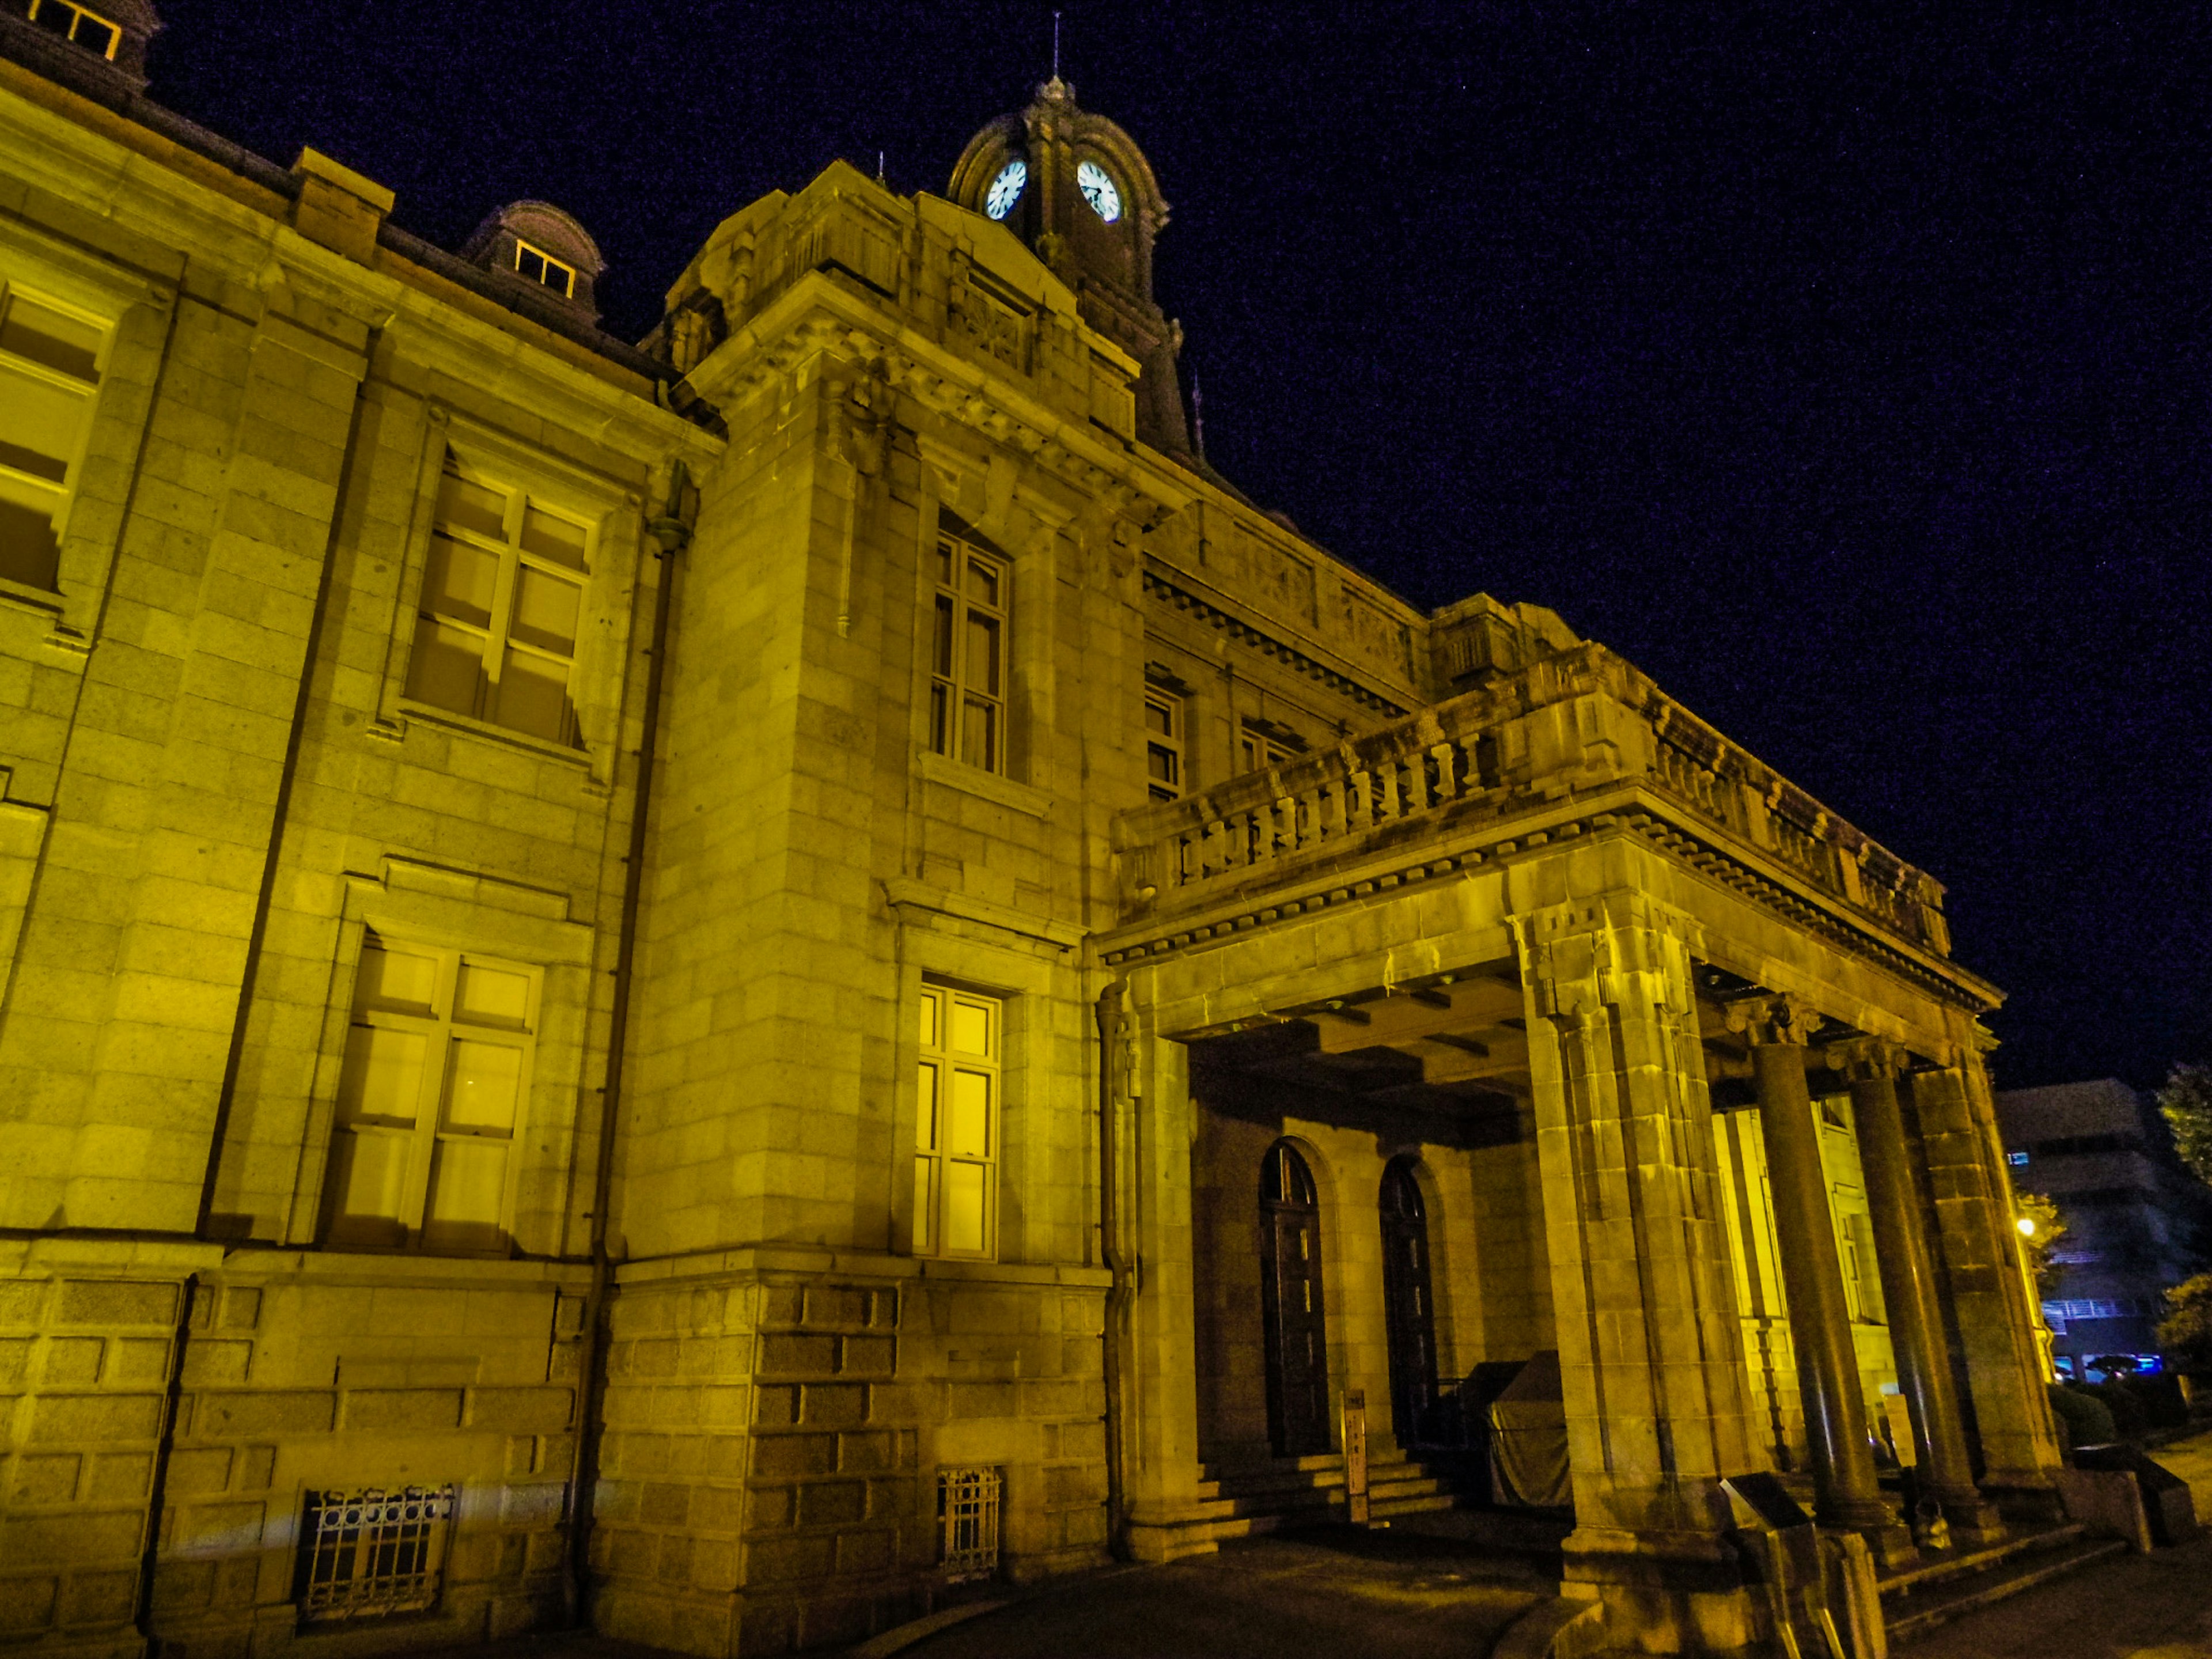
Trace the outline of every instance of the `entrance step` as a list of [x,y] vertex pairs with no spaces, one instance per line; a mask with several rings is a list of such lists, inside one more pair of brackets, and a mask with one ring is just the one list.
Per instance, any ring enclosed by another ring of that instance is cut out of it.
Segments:
[[1891,1642],[1906,1642],[1949,1620],[2126,1551],[2129,1546],[2122,1540],[2089,1537],[2081,1525],[2075,1523],[2018,1532],[1997,1544],[1979,1549],[1923,1556],[1923,1564],[1881,1576],[1877,1580]]
[[[1343,1458],[1334,1454],[1204,1467],[1195,1519],[1207,1537],[1218,1540],[1342,1518],[1348,1509]],[[1419,1463],[1393,1452],[1369,1464],[1370,1514],[1376,1519],[1450,1509],[1457,1500],[1447,1484]]]

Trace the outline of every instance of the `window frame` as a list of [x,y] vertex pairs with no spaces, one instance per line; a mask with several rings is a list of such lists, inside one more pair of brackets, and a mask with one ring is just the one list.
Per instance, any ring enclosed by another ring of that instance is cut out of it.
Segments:
[[99,337],[93,355],[93,375],[89,380],[0,345],[0,386],[9,374],[79,400],[76,428],[67,455],[44,458],[61,462],[64,473],[58,480],[0,460],[0,477],[11,485],[11,495],[33,491],[51,503],[47,515],[55,549],[51,581],[45,585],[0,573],[0,583],[16,592],[41,596],[48,604],[64,592],[68,564],[65,546],[76,512],[94,430],[110,373],[120,319],[100,313],[34,283],[0,276],[0,337],[4,337],[5,321],[19,299],[52,312],[94,332]]
[[1244,762],[1240,773],[1246,774],[1295,762],[1306,752],[1302,746],[1279,737],[1248,716],[1238,723],[1240,757]]
[[[513,271],[522,279],[556,293],[564,299],[574,299],[577,270],[573,264],[517,235]],[[541,273],[534,276],[524,266],[526,254],[540,261]],[[558,287],[545,279],[544,271],[559,270],[566,280]]]
[[[514,1247],[517,1204],[540,1042],[545,1038],[545,968],[460,946],[443,945],[367,927],[360,941],[331,1119],[315,1237],[325,1248],[431,1255],[506,1255]],[[507,1149],[495,1238],[477,1245],[435,1241],[427,1218],[444,1144],[497,1139]],[[353,1032],[364,1029],[399,1032],[427,1038],[416,1085],[413,1122],[406,1128],[346,1120],[346,1094],[355,1071]],[[461,1040],[518,1050],[512,1120],[503,1138],[448,1127],[452,1049]],[[404,1188],[396,1216],[341,1216],[349,1169],[340,1137],[364,1135],[406,1146]],[[431,958],[436,964],[436,987],[427,1014],[368,1006],[368,958],[373,951]],[[525,1012],[520,1027],[461,1019],[455,1006],[460,972],[469,967],[523,976],[526,983]]]
[[65,31],[46,30],[75,45],[85,46],[76,37],[78,28],[86,18],[108,30],[108,45],[96,54],[111,62],[116,58],[123,37],[122,27],[112,18],[72,0],[32,0],[24,17],[35,26],[46,28],[39,21],[49,7],[56,7],[73,13],[70,27]]
[[[1012,663],[1012,562],[995,549],[940,526],[926,553],[927,609],[924,619],[928,689],[926,712],[926,746],[932,751],[996,776],[1008,775],[1010,687]],[[979,687],[969,653],[979,619],[993,629],[995,687]],[[972,710],[988,716],[989,753],[981,761],[972,757],[968,720]],[[969,579],[978,568],[988,573],[995,587],[995,599],[979,598]]]
[[[1006,999],[925,978],[911,1024],[917,1038],[915,1132],[913,1151],[914,1206],[910,1232],[910,1253],[918,1257],[988,1261],[998,1260],[1000,1170],[1004,1156]],[[974,1249],[953,1248],[947,1243],[950,1172],[956,1168],[979,1169],[981,1244]],[[951,1081],[963,1074],[984,1079],[983,1150],[980,1152],[955,1151],[947,1124],[956,1094]],[[985,1052],[955,1046],[953,1015],[963,1006],[982,1012],[985,1021]]]
[[[1147,684],[1144,695],[1146,717],[1144,732],[1146,749],[1145,781],[1152,801],[1172,801],[1188,793],[1188,700],[1182,696],[1161,685]],[[1166,759],[1170,774],[1164,780],[1153,769],[1155,757]],[[1155,710],[1165,715],[1165,730],[1155,730],[1151,718]]]

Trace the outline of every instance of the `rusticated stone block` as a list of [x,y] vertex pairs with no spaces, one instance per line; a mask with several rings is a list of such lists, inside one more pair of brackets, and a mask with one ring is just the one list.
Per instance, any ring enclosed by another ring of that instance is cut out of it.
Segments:
[[240,1383],[246,1380],[253,1344],[246,1340],[210,1340],[196,1339],[185,1348],[184,1379],[187,1386]]
[[866,1421],[868,1412],[868,1392],[865,1384],[808,1384],[803,1391],[803,1420],[808,1424],[836,1427],[854,1426]]
[[656,1482],[646,1484],[641,1494],[638,1518],[645,1525],[672,1528],[684,1526],[688,1521],[690,1488],[678,1483]]
[[75,1453],[47,1455],[25,1455],[16,1460],[12,1495],[17,1503],[31,1505],[43,1505],[70,1502],[75,1498],[83,1460]]
[[240,1458],[238,1477],[239,1488],[243,1491],[266,1490],[272,1482],[276,1448],[265,1446],[246,1447]]
[[157,1395],[46,1395],[36,1400],[29,1439],[40,1443],[125,1442],[154,1439],[159,1428],[161,1400]]
[[954,1419],[981,1418],[1012,1417],[1018,1413],[1019,1399],[1017,1385],[1012,1382],[953,1382],[947,1386],[947,1411]]
[[259,1501],[191,1507],[180,1511],[175,1521],[169,1545],[178,1554],[217,1558],[256,1550],[260,1544],[264,1509]]
[[841,1339],[840,1370],[846,1373],[888,1374],[895,1368],[896,1340],[889,1336],[868,1335],[865,1336],[848,1336]]
[[863,1325],[867,1324],[868,1291],[837,1286],[817,1286],[807,1289],[805,1302],[805,1322],[811,1327]]
[[106,1326],[173,1325],[176,1320],[178,1286],[170,1284],[94,1280],[72,1280],[64,1282],[56,1322],[63,1324],[95,1324]]
[[228,1485],[234,1455],[230,1448],[180,1449],[172,1453],[168,1468],[167,1491],[176,1497],[224,1491]]
[[137,1577],[135,1568],[100,1572],[78,1571],[71,1575],[62,1597],[63,1619],[70,1624],[119,1623],[131,1618]]
[[345,1397],[345,1427],[353,1429],[451,1430],[459,1425],[463,1395],[459,1389],[366,1389],[349,1392]]
[[772,1478],[828,1474],[837,1469],[838,1437],[829,1434],[796,1434],[761,1435],[755,1439],[752,1472],[758,1477]]
[[45,1283],[36,1280],[15,1280],[0,1284],[0,1327],[35,1327],[40,1322],[40,1313],[47,1287]]
[[836,1368],[836,1338],[824,1335],[809,1335],[781,1332],[764,1334],[760,1340],[759,1370],[764,1376],[832,1372]]
[[96,1459],[86,1496],[93,1502],[128,1502],[144,1498],[149,1487],[152,1468],[152,1454],[109,1454]]
[[473,1425],[495,1427],[512,1431],[550,1432],[568,1428],[574,1408],[574,1395],[567,1388],[550,1388],[479,1389],[470,1390],[468,1421]]
[[76,1564],[131,1556],[140,1547],[143,1515],[137,1510],[106,1511],[77,1511],[55,1515],[19,1514],[0,1519],[0,1559],[11,1565]]
[[839,1570],[845,1573],[887,1571],[893,1565],[896,1534],[887,1529],[839,1534],[837,1540],[837,1559]]
[[47,1342],[42,1364],[42,1380],[50,1384],[89,1384],[98,1382],[104,1341],[98,1338],[55,1338]]
[[[221,1438],[257,1435],[330,1431],[335,1419],[337,1395],[328,1391],[273,1391],[245,1393],[208,1393],[199,1396],[195,1418],[196,1432],[203,1438]],[[458,1409],[458,1393],[453,1397]]]
[[21,1382],[26,1376],[32,1342],[27,1338],[0,1340],[0,1386]]
[[51,1576],[0,1577],[0,1631],[16,1632],[40,1630],[52,1625],[56,1613],[58,1580]]
[[799,1523],[807,1527],[852,1523],[865,1519],[866,1510],[866,1486],[858,1480],[812,1484],[799,1490]]
[[1025,1381],[1019,1385],[1020,1411],[1026,1417],[1066,1417],[1080,1410],[1081,1389],[1079,1382],[1063,1379]]
[[768,1583],[826,1575],[835,1568],[835,1554],[831,1538],[799,1537],[757,1540],[748,1545],[748,1583]]
[[696,1532],[734,1532],[741,1530],[744,1493],[741,1488],[732,1486],[695,1486],[690,1488],[690,1497],[688,1525]]
[[797,1524],[796,1489],[788,1486],[775,1486],[753,1488],[747,1497],[745,1531],[763,1532],[787,1529]]
[[798,1325],[802,1322],[804,1312],[804,1292],[800,1287],[787,1285],[763,1286],[760,1322],[764,1327]]
[[800,1390],[795,1386],[763,1385],[757,1389],[756,1420],[759,1425],[775,1426],[795,1424],[799,1419]]
[[893,1437],[884,1432],[850,1432],[838,1435],[838,1469],[847,1474],[869,1474],[884,1472],[894,1467]]

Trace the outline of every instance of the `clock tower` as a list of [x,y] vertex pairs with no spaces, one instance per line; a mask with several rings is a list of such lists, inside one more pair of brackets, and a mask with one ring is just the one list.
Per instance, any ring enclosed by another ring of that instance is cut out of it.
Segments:
[[1152,295],[1154,240],[1169,216],[1149,163],[1125,131],[1112,121],[1078,107],[1073,88],[1056,76],[1042,86],[1029,107],[992,122],[971,139],[953,173],[948,194],[955,203],[1005,224],[1076,291],[1085,321],[1130,352],[1142,366],[1137,392],[1136,431],[1142,442],[1186,458],[1192,449],[1176,374],[1181,328],[1164,315]]

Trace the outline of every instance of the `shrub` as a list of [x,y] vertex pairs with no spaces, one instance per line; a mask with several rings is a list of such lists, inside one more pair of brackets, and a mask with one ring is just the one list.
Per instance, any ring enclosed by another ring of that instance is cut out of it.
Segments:
[[2094,1392],[2072,1385],[2054,1383],[2049,1389],[2051,1404],[2064,1431],[2069,1450],[2075,1447],[2110,1443],[2120,1437],[2112,1412]]

